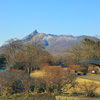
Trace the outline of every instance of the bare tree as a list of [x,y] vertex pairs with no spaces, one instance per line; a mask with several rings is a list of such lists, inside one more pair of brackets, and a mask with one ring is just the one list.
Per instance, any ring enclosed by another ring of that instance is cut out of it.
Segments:
[[87,60],[100,60],[100,42],[99,44],[100,41],[96,41],[96,42],[87,38],[85,38],[82,43],[75,45],[70,48],[69,52],[72,58],[76,59],[77,62]]
[[12,68],[18,69],[22,69],[23,71],[23,69],[27,70],[27,71],[29,74],[30,76],[31,71],[34,70],[40,69],[41,62],[42,63],[46,62],[48,61],[44,59],[46,58],[50,58],[51,56],[48,52],[44,50],[44,47],[37,42],[36,41],[31,43],[27,42],[28,43],[22,43],[21,41],[14,39],[10,39],[12,40],[7,41],[7,44],[5,50],[6,59],[6,63],[7,67],[11,69]]

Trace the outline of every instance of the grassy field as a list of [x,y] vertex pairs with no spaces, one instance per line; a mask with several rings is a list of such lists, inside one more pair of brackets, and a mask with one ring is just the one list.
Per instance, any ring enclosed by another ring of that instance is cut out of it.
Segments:
[[[76,85],[76,90],[79,94],[76,96],[71,96],[66,94],[69,93],[71,93],[73,90],[74,92],[73,88],[68,91],[67,92],[67,93],[65,93],[65,96],[56,96],[56,100],[100,100],[100,82],[98,81],[91,80],[87,79],[79,78],[79,76],[76,80],[77,83],[78,81],[79,85],[80,85],[84,83],[85,82],[90,83],[88,82],[93,82],[97,84],[98,86],[97,91],[96,89],[96,94],[97,92],[98,96],[94,98],[88,97],[83,96],[85,95],[81,95],[81,91],[79,87],[77,86]],[[85,75],[85,77],[86,77],[86,76]],[[89,78],[89,77],[88,76],[88,78]]]
[[100,95],[100,82],[99,81],[89,80],[89,79],[77,78],[77,80],[76,81],[80,83],[78,84],[81,84],[85,82],[93,82],[97,84],[98,86],[97,91],[96,89],[96,93]]
[[80,83],[89,82],[96,82],[94,83],[100,84],[100,82],[99,81],[89,80],[91,79],[86,79],[78,77],[76,80],[76,81]]
[[[96,89],[96,94],[97,92],[100,96],[100,84],[99,79],[100,81],[100,75],[84,75],[82,76],[78,76],[76,80],[76,83],[77,81],[80,85],[81,84],[85,82],[93,82],[97,84],[98,86],[97,91]],[[32,75],[29,76],[34,77],[43,77],[45,73],[44,71],[36,71],[30,74]],[[77,89],[80,93],[80,91],[77,86]],[[70,92],[74,90],[69,90],[71,91],[67,91]]]
[[42,69],[41,71],[35,71],[30,74],[30,75],[32,78],[37,77],[43,77],[45,73]]
[[82,75],[78,76],[79,78],[91,80],[100,82],[100,75],[98,74],[90,74],[86,75]]

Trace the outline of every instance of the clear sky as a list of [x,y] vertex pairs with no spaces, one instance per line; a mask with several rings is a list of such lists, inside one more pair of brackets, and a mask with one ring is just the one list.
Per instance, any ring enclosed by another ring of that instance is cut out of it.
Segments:
[[0,0],[0,46],[7,40],[11,39],[12,38],[16,38],[20,39],[26,36],[31,33],[36,29],[41,33],[51,34],[55,34],[59,35],[63,34],[76,36],[83,35],[89,35],[91,36],[100,35],[100,0]]

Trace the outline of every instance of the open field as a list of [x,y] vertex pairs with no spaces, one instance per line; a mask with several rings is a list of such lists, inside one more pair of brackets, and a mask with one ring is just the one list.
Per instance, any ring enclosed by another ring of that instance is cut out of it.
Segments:
[[97,84],[98,86],[97,91],[96,89],[96,93],[100,95],[100,82],[99,81],[95,81],[86,79],[81,78],[77,78],[77,80],[76,81],[80,83],[78,84],[81,84],[85,82],[93,82]]
[[[81,75],[83,76],[78,76],[76,81],[80,84],[84,83],[85,82],[93,82],[97,84],[98,86],[96,93],[100,94],[100,75]],[[44,71],[36,71],[30,74],[32,75],[29,76],[34,77],[43,77],[45,73]],[[79,90],[79,89],[78,88],[78,90]],[[70,92],[70,91],[69,90],[69,92]]]
[[100,82],[100,75],[94,75],[96,74],[90,75],[91,74],[87,75],[81,75],[77,77],[79,78],[86,79],[96,81]]
[[100,84],[100,82],[98,81],[87,79],[78,77],[76,80],[76,81],[80,83],[89,82],[94,82],[98,84]]
[[[56,96],[56,100],[100,100],[100,82],[98,81],[94,81],[97,80],[98,80],[99,77],[98,77],[94,80],[90,80],[89,77],[92,77],[91,75],[88,75],[88,77],[86,76],[80,76],[76,79],[76,83],[77,81],[81,86],[82,83],[87,82],[88,83],[89,82],[93,82],[97,84],[98,86],[97,90],[95,91],[98,95],[99,96],[95,98],[87,97],[84,96],[79,94],[78,96],[71,96],[67,95],[65,94],[69,93],[70,93],[74,90],[72,89],[68,91],[66,91],[68,92],[64,94],[66,95],[65,96]],[[79,92],[80,94],[81,91],[79,87],[77,85],[76,89],[78,93]],[[93,79],[95,78],[95,75],[92,75],[94,76]],[[81,79],[81,77],[82,77],[82,78]],[[83,79],[83,77],[84,77],[84,78]],[[88,79],[85,79],[86,78]]]
[[[79,82],[83,81],[90,81],[88,80],[93,81],[94,81],[99,83],[100,81],[100,75],[96,75],[92,74],[94,75],[81,75],[77,76],[77,80],[78,78]],[[30,74],[31,77],[43,77],[45,74],[46,73],[42,70],[38,71],[35,71]],[[85,79],[86,79],[87,80],[85,80]],[[82,81],[80,81],[80,80],[81,80]]]
[[35,71],[30,74],[30,75],[32,78],[37,77],[43,77],[45,73],[43,70],[39,70],[41,71]]

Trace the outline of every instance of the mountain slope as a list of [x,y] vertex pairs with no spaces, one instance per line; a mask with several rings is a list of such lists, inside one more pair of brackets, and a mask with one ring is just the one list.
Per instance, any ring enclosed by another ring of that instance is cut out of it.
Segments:
[[83,36],[75,36],[77,37],[70,35],[55,35],[51,34],[39,33],[35,30],[35,31],[24,38],[21,40],[24,42],[28,42],[33,43],[31,42],[37,41],[41,44],[44,45],[46,50],[54,54],[55,53],[65,53],[67,48],[69,48],[69,47],[78,43],[81,43],[84,38],[88,38],[94,40],[95,41],[100,40],[94,37],[82,35]]

